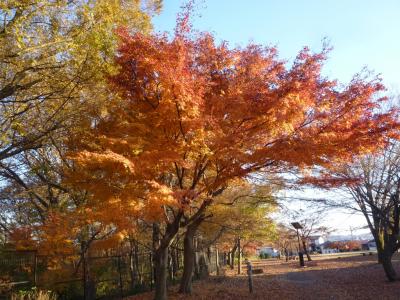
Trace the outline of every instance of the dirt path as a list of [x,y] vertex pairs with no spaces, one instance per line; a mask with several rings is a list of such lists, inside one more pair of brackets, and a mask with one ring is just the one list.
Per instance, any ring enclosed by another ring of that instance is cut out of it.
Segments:
[[[211,277],[207,280],[195,283],[193,295],[189,296],[183,296],[176,293],[176,287],[172,288],[169,294],[171,299],[270,299],[289,300],[308,299],[351,300],[356,299],[365,300],[372,299],[376,300],[393,299],[400,300],[400,282],[392,283],[387,282],[382,267],[376,263],[376,256],[357,256],[337,259],[322,259],[306,263],[306,268],[300,268],[297,262],[257,261],[253,263],[256,268],[263,268],[264,274],[254,275],[254,294],[248,294],[247,277],[243,275],[236,275],[229,269],[226,277]],[[128,299],[152,299],[152,293],[145,293]],[[400,274],[400,264],[397,260],[394,265]]]

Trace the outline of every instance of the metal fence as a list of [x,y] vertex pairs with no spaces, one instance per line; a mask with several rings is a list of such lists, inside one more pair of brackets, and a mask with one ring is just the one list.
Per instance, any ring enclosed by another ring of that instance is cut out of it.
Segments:
[[[0,255],[0,280],[0,298],[6,299],[14,291],[34,287],[55,291],[61,299],[83,299],[84,289],[90,287],[93,291],[93,297],[97,299],[116,299],[152,290],[154,285],[153,255],[151,251],[140,251],[134,256],[129,254],[90,256],[85,263],[80,255],[56,256],[42,256],[33,251],[2,251]],[[216,273],[219,267],[225,264],[225,255],[214,248],[205,251],[196,253],[196,270],[194,279],[200,278],[202,273]],[[183,267],[183,256],[181,250],[176,250],[170,257],[168,267],[168,285],[173,285],[179,282]]]

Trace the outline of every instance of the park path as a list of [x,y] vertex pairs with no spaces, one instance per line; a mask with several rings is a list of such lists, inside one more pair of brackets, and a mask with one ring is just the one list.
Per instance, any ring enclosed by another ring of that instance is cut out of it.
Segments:
[[[388,283],[381,266],[376,263],[376,256],[360,256],[325,259],[319,259],[312,262],[306,262],[306,268],[300,268],[297,261],[286,262],[278,261],[253,261],[255,268],[262,268],[264,273],[253,276],[254,292],[249,294],[246,274],[236,275],[234,270],[227,270],[226,276],[211,276],[208,280],[198,281],[194,283],[192,296],[185,296],[177,294],[176,287],[172,287],[169,293],[169,299],[187,299],[194,300],[202,299],[206,300],[215,299],[240,299],[303,300],[325,300],[370,300],[400,300],[400,282]],[[152,293],[148,293],[129,298],[130,300],[143,299],[152,299]],[[400,271],[400,264],[397,260],[394,265]]]

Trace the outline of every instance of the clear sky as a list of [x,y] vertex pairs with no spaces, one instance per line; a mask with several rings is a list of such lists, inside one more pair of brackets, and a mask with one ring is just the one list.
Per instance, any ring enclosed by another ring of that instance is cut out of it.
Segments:
[[[303,46],[307,46],[316,51],[321,49],[323,39],[327,38],[334,48],[323,72],[330,77],[338,79],[344,83],[365,66],[377,73],[381,74],[388,88],[395,91],[400,90],[400,57],[400,0],[254,0],[197,0],[199,17],[194,17],[194,27],[199,30],[213,32],[218,39],[228,41],[232,46],[239,45],[243,46],[250,41],[267,45],[277,45],[281,58],[291,60]],[[161,14],[154,19],[156,31],[172,31],[175,24],[175,18],[183,0],[164,0],[164,8]]]
[[[197,0],[198,16],[193,19],[194,26],[197,30],[212,32],[220,40],[227,40],[231,46],[244,46],[250,41],[266,45],[276,45],[282,59],[292,60],[303,46],[308,46],[315,51],[319,51],[322,46],[322,41],[325,37],[333,48],[323,73],[343,83],[348,82],[354,74],[358,72],[365,66],[376,73],[381,75],[389,91],[400,94],[400,0],[256,0]],[[155,31],[173,31],[176,15],[182,4],[183,0],[164,0],[164,8],[161,14],[154,19]],[[326,222],[330,225],[337,228],[339,233],[343,234],[348,233],[349,226],[357,227],[365,224],[364,217],[334,212]],[[311,196],[318,191],[307,190],[306,196]]]

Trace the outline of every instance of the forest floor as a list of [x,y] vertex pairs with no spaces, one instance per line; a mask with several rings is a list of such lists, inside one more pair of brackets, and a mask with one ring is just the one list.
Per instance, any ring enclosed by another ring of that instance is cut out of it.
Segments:
[[[283,300],[312,299],[346,300],[363,299],[400,299],[400,281],[393,283],[387,282],[382,266],[378,264],[376,255],[339,256],[319,257],[310,262],[306,262],[306,267],[300,268],[298,261],[258,260],[253,262],[253,269],[263,269],[263,274],[253,275],[254,291],[251,295],[248,290],[248,280],[246,275],[238,275],[232,270],[227,270],[225,276],[210,276],[208,280],[196,281],[193,285],[193,294],[189,296],[178,295],[176,286],[170,288],[169,299],[275,299]],[[131,300],[144,299],[152,299],[154,293],[146,293],[127,298]],[[395,256],[394,261],[394,266],[400,273],[400,256]],[[246,273],[245,266],[242,272]]]

